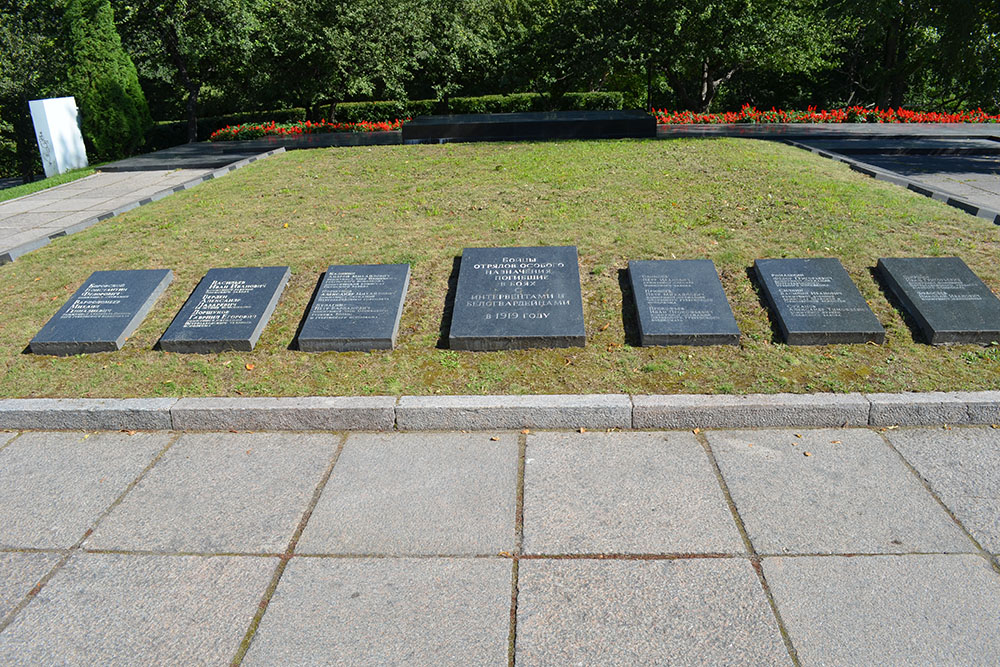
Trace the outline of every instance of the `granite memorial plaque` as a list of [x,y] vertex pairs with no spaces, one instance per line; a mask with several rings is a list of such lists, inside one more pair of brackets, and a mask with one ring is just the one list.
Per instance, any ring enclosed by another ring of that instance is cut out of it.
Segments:
[[208,271],[160,339],[161,349],[172,352],[209,353],[227,350],[249,351],[253,349],[271,315],[290,276],[289,266],[270,267],[219,268]]
[[64,356],[85,353],[119,350],[126,339],[132,334],[173,279],[172,271],[166,269],[144,270],[100,271],[92,273],[87,280],[47,323],[29,343],[31,353]]
[[642,260],[629,262],[629,274],[638,316],[640,341],[641,346],[664,345],[694,345],[739,344],[740,333],[713,263],[707,260]]
[[298,337],[298,348],[304,351],[340,351],[390,349],[394,347],[410,275],[410,264],[330,266],[322,280]]
[[500,350],[536,347],[569,347],[586,345],[577,251],[574,246],[547,247],[466,248],[462,254],[448,345],[453,349],[470,350]]
[[811,258],[807,259],[770,259],[756,260],[754,268],[785,342],[791,345],[807,345],[874,342],[881,344],[885,338],[885,331],[839,261],[834,258]]
[[882,258],[878,260],[877,270],[885,285],[912,317],[926,342],[932,344],[955,343],[989,343],[1000,341],[1000,301],[959,257],[942,257],[938,258]]

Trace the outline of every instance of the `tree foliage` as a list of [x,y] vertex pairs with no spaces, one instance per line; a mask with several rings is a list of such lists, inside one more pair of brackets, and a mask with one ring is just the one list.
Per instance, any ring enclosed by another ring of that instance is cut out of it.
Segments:
[[128,55],[123,51],[120,38],[114,23],[112,9],[108,0],[68,0],[64,16],[68,62],[66,87],[67,93],[75,97],[81,113],[83,135],[92,159],[103,161],[119,158],[133,153],[142,143],[145,132],[152,123],[145,97],[139,83],[136,69]]

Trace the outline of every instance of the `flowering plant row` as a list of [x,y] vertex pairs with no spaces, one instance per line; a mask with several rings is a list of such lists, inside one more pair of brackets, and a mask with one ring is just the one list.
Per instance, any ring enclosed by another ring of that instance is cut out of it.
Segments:
[[336,132],[366,132],[399,130],[405,121],[398,119],[393,121],[381,122],[335,122],[323,120],[319,121],[301,121],[279,124],[273,121],[269,123],[247,123],[225,127],[216,131],[209,137],[209,141],[224,141],[254,139],[266,136],[298,136],[306,134],[314,134]]
[[1000,123],[1000,114],[991,115],[980,109],[950,113],[913,111],[904,109],[870,109],[856,106],[841,109],[821,110],[809,106],[806,110],[761,110],[745,104],[739,112],[709,113],[703,114],[687,111],[653,110],[658,124],[721,124],[744,123],[951,123]]

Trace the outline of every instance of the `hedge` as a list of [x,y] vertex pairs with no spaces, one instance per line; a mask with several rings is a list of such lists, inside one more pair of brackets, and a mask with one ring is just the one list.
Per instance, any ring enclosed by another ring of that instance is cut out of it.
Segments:
[[[374,122],[385,122],[425,115],[448,113],[493,113],[561,110],[620,110],[623,106],[623,95],[619,92],[585,92],[581,93],[567,93],[559,97],[533,93],[450,98],[446,107],[444,100],[429,100],[346,102],[323,108],[326,119],[343,123]],[[221,128],[249,123],[293,123],[306,120],[306,110],[299,107],[278,110],[247,112],[198,118],[198,140],[204,140]],[[147,132],[144,150],[151,151],[178,145],[187,142],[187,121],[160,121]]]
[[327,116],[340,122],[389,121],[401,118],[410,118],[422,115],[449,113],[453,114],[523,112],[555,110],[620,110],[623,106],[623,95],[619,92],[587,92],[583,93],[569,93],[557,98],[536,93],[517,93],[513,94],[450,98],[446,107],[443,100],[380,101],[370,102],[346,102],[329,107]]

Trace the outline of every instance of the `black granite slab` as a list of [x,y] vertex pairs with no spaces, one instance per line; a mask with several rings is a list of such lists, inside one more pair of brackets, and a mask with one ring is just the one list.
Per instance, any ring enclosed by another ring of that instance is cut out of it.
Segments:
[[913,319],[925,341],[931,344],[958,343],[989,343],[1000,341],[1000,301],[959,257],[937,257],[933,258],[882,258],[878,260],[877,271],[884,284]]
[[290,276],[289,266],[271,267],[216,268],[208,271],[160,339],[161,349],[171,352],[208,353],[230,350],[249,351],[253,349],[269,319]]
[[466,248],[462,254],[448,344],[452,349],[473,350],[499,350],[538,347],[569,347],[586,345],[577,251],[573,246],[544,247]]
[[410,275],[410,264],[393,264],[389,265],[338,265],[329,267],[319,287],[298,337],[298,348],[304,351],[339,351],[389,349],[394,347]]
[[764,259],[755,261],[754,268],[785,342],[792,345],[812,345],[846,343],[885,342],[885,331],[839,261],[834,258],[811,258],[807,259]]
[[712,260],[637,260],[629,262],[629,274],[638,316],[640,341],[641,346],[666,345],[711,345],[724,344],[735,345],[739,343],[740,333]]
[[147,270],[96,271],[87,280],[47,323],[29,343],[31,353],[64,356],[85,353],[119,350],[126,339],[132,334],[173,279],[172,271],[165,269]]
[[656,119],[643,110],[621,110],[617,111],[570,111],[420,116],[402,125],[402,143],[428,143],[468,141],[625,138],[652,138],[656,136]]

